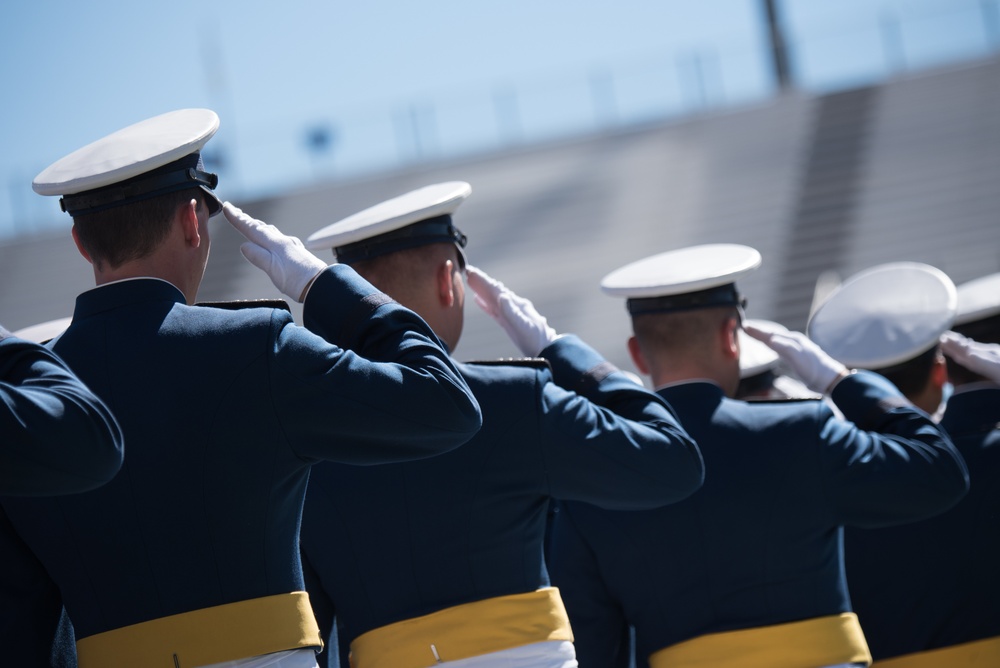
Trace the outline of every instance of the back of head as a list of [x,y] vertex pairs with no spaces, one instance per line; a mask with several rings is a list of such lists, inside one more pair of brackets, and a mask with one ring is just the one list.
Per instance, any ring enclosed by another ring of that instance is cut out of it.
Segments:
[[933,367],[940,359],[941,355],[939,346],[935,345],[933,347],[911,359],[898,364],[887,367],[872,369],[892,382],[901,393],[912,400],[926,390],[928,384],[931,380]]
[[81,245],[98,268],[117,268],[125,263],[146,257],[153,253],[167,236],[179,207],[194,199],[203,207],[201,194],[195,189],[187,189],[91,213],[81,213],[73,217],[74,229]]
[[106,136],[60,159],[41,172],[33,181],[33,189],[41,195],[61,195],[60,206],[73,217],[76,238],[98,268],[116,268],[124,263],[147,256],[162,242],[179,207],[193,199],[212,215],[221,210],[221,203],[213,191],[218,182],[217,175],[205,172],[199,151],[219,129],[218,115],[208,109],[183,109],[144,120]]
[[318,230],[308,237],[305,245],[312,250],[331,249],[339,262],[349,265],[377,288],[423,317],[443,341],[454,350],[463,327],[464,290],[460,274],[465,265],[466,236],[453,224],[452,215],[472,191],[466,182],[445,182],[424,187],[390,199],[358,212]]
[[957,308],[956,287],[943,272],[926,264],[911,262],[896,262],[876,266],[854,275],[833,291],[811,316],[807,328],[808,336],[833,358],[848,367],[875,371],[887,377],[912,402],[931,414],[936,410],[941,399],[945,379],[938,343],[941,335],[952,326]]
[[718,382],[729,395],[735,392],[739,377],[737,332],[744,302],[735,285],[736,280],[759,267],[762,258],[755,249],[737,244],[707,244],[668,251],[633,262],[608,274],[601,282],[601,288],[606,294],[627,297],[626,307],[631,315],[635,334],[633,356],[641,355],[643,360],[636,363],[651,374],[656,385],[696,378],[705,378]]
[[370,258],[353,260],[347,263],[374,286],[407,307],[420,312],[413,304],[420,303],[433,285],[434,276],[439,266],[449,260],[457,263],[457,254],[452,245],[445,243],[435,243],[390,252]]
[[633,330],[639,344],[650,358],[655,358],[668,367],[689,369],[692,374],[699,368],[709,368],[715,364],[718,334],[727,321],[740,318],[737,309],[733,307],[716,307],[663,313],[646,313],[633,316]]

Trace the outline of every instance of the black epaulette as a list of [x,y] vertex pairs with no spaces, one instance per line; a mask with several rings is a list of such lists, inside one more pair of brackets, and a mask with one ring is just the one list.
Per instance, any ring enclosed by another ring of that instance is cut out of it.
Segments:
[[551,369],[549,362],[545,358],[537,357],[522,357],[518,358],[504,358],[488,360],[470,360],[463,363],[470,365],[489,366],[520,366],[534,368],[542,368]]
[[816,396],[808,397],[789,397],[761,398],[751,397],[740,399],[744,402],[756,404],[773,404],[796,403],[811,401],[819,401],[823,398]]
[[199,302],[195,304],[196,306],[209,307],[231,310],[237,310],[249,308],[263,308],[280,309],[291,312],[288,303],[280,299],[254,299],[251,300],[217,301],[207,302]]

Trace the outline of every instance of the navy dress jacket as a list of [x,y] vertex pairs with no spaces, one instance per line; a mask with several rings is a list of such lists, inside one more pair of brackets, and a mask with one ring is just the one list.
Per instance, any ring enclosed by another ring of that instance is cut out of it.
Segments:
[[[490,364],[464,364],[459,367],[483,410],[482,430],[461,448],[432,459],[360,469],[326,462],[314,468],[303,517],[302,546],[310,595],[322,632],[331,633],[334,615],[339,619],[345,645],[369,630],[472,601],[535,591],[550,584],[542,550],[551,498],[580,500],[619,510],[656,507],[688,496],[701,485],[704,470],[698,449],[679,426],[673,413],[656,395],[627,378],[577,337],[567,334],[541,352],[552,367],[539,360]],[[335,648],[324,659],[336,666]]]
[[267,308],[236,310],[188,305],[177,288],[158,279],[136,279],[105,285],[79,295],[71,327],[55,341],[55,350],[114,412],[126,437],[127,451],[122,470],[104,487],[71,497],[39,499],[2,499],[11,522],[57,584],[78,638],[170,615],[239,601],[304,590],[298,543],[300,515],[311,464],[326,460],[365,465],[434,455],[461,445],[477,431],[482,420],[477,404],[435,335],[420,318],[380,293],[348,267],[336,264],[317,276],[304,305],[305,327],[295,326],[287,310]]
[[957,645],[967,642],[1000,636],[1000,437],[1000,387],[993,385],[956,392],[949,400],[941,423],[966,461],[970,474],[970,491],[960,503],[943,514],[921,522],[879,530],[845,530],[846,567],[851,597],[875,660]]
[[875,374],[859,372],[840,381],[831,396],[848,421],[838,419],[825,401],[745,402],[726,398],[718,385],[698,381],[668,386],[659,390],[703,452],[706,470],[705,485],[688,499],[660,509],[625,513],[605,510],[577,502],[562,504],[556,523],[552,559],[552,582],[561,589],[575,634],[580,666],[626,666],[628,626],[634,626],[637,663],[641,667],[655,651],[705,634],[767,626],[851,611],[842,560],[842,525],[881,526],[919,519],[942,511],[960,500],[969,485],[965,465],[946,435],[924,413],[908,404],[888,381]]

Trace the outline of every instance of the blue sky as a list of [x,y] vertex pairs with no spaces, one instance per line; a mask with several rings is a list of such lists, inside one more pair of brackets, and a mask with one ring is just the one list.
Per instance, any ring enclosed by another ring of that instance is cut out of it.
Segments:
[[[251,0],[174,1],[166,4],[117,0],[8,2],[0,13],[0,86],[5,102],[0,134],[0,240],[17,230],[69,224],[53,199],[39,197],[30,190],[31,179],[53,160],[120,127],[180,107],[211,107],[221,115],[222,127],[211,145],[225,161],[220,167],[223,197],[263,195],[322,178],[341,177],[421,159],[448,156],[672,114],[683,115],[703,106],[746,104],[765,98],[773,87],[766,66],[760,0],[510,0],[491,2],[454,0],[262,3]],[[798,79],[804,87],[821,90],[999,49],[1000,0],[779,0],[788,32],[796,50]],[[327,151],[310,151],[307,138],[314,129],[324,129],[331,139]]]

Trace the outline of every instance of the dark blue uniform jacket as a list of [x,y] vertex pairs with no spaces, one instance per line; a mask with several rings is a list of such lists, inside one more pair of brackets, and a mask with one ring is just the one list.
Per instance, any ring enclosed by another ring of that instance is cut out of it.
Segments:
[[542,352],[552,365],[459,365],[483,411],[483,429],[465,446],[433,459],[361,469],[325,463],[315,467],[304,512],[302,539],[305,567],[315,572],[309,590],[323,632],[330,630],[334,613],[341,619],[347,642],[372,629],[471,601],[533,591],[550,584],[542,551],[550,498],[575,499],[617,509],[652,508],[684,498],[700,486],[704,471],[698,449],[678,425],[672,411],[655,395],[628,379],[576,336],[561,337]]
[[748,403],[726,398],[718,386],[704,381],[667,386],[658,392],[672,405],[703,453],[707,475],[702,489],[684,501],[656,510],[626,513],[605,511],[580,502],[563,504],[556,524],[552,563],[553,583],[561,588],[574,629],[581,666],[624,666],[628,624],[634,625],[639,666],[655,651],[704,634],[785,623],[851,611],[842,560],[842,525],[881,526],[914,520],[943,511],[963,497],[968,485],[966,466],[945,434],[922,412],[905,403],[894,386],[879,375],[860,372],[839,382],[832,397],[849,422],[837,418],[826,403],[818,400],[772,403]]
[[458,447],[476,432],[482,420],[476,402],[434,334],[418,316],[388,299],[346,266],[335,265],[318,276],[305,302],[305,326],[323,333],[331,343],[294,323],[287,310],[264,308],[237,310],[185,305],[183,295],[171,284],[152,278],[108,284],[79,295],[72,325],[55,343],[55,350],[115,413],[129,446],[122,469],[110,483],[94,491],[66,498],[2,500],[11,521],[59,587],[78,638],[177,613],[304,589],[298,546],[298,524],[311,464],[325,459],[366,465],[428,456]]
[[950,398],[940,426],[946,429],[965,460],[970,472],[970,492],[958,505],[943,514],[927,520],[903,526],[876,530],[846,530],[845,535],[846,565],[851,598],[866,635],[873,657],[877,660],[1000,636],[1000,387],[960,391]]

